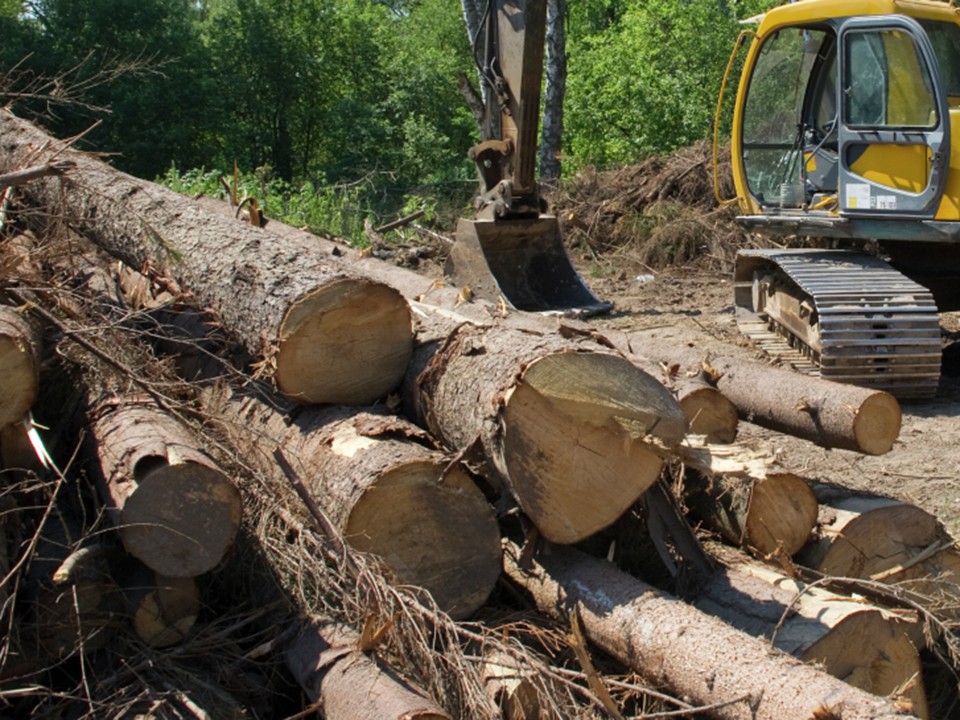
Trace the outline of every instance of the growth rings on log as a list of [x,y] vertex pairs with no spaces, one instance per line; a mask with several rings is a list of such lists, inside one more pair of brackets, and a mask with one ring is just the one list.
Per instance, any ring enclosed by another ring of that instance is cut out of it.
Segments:
[[486,460],[544,536],[553,542],[574,543],[613,523],[658,477],[663,463],[655,444],[678,444],[686,430],[686,421],[678,402],[659,381],[621,356],[588,340],[503,326],[481,327],[465,324],[457,328],[440,347],[427,346],[415,358],[413,368],[424,367],[415,379],[408,376],[406,399],[422,423],[451,450],[469,447],[479,438]]
[[241,501],[238,489],[197,446],[192,434],[176,420],[148,405],[120,404],[92,414],[91,428],[96,444],[102,473],[101,491],[118,525],[124,548],[158,574],[173,577],[196,577],[216,567],[232,546],[240,524]]

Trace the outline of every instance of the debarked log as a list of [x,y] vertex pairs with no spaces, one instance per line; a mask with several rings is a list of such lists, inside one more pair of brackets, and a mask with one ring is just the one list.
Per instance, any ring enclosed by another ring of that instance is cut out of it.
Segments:
[[22,421],[36,399],[38,393],[41,333],[38,324],[30,321],[25,314],[12,307],[0,305],[0,377],[4,378],[0,384],[0,428]]
[[790,656],[771,649],[769,644],[750,636],[672,596],[622,572],[606,561],[595,559],[567,547],[554,546],[523,567],[518,565],[520,548],[509,544],[505,553],[505,569],[510,578],[531,594],[542,611],[563,619],[575,610],[589,641],[628,666],[698,704],[725,703],[711,711],[716,717],[740,720],[807,720],[834,710],[846,720],[889,720],[915,717],[897,708],[894,703],[856,688]]
[[89,412],[89,421],[99,460],[101,493],[116,524],[123,544],[127,551],[157,573],[171,577],[196,577],[216,567],[232,547],[240,524],[241,512],[240,494],[232,479],[223,473],[199,447],[196,437],[179,422],[149,403],[121,400],[102,404]]
[[547,539],[561,543],[575,543],[612,524],[657,479],[663,466],[661,447],[678,444],[686,430],[686,421],[677,401],[658,380],[617,353],[585,337],[564,337],[558,332],[541,332],[500,324],[484,327],[464,323],[448,333],[443,343],[427,343],[417,351],[404,387],[404,398],[409,414],[452,451],[480,447],[488,471],[508,489],[527,516]]
[[678,449],[687,470],[684,482],[684,499],[693,517],[729,542],[765,555],[781,552],[790,557],[808,542],[817,523],[818,503],[809,483],[800,476],[777,467],[772,452],[765,448],[745,444],[729,445],[714,445],[690,435]]
[[[821,446],[851,450],[865,454],[878,455],[889,452],[900,433],[902,414],[898,401],[886,392],[815,378],[766,364],[709,353],[693,347],[657,345],[654,359],[698,370],[706,367],[716,386],[737,408],[741,418],[761,426],[809,440]],[[651,342],[643,335],[633,334],[627,337],[631,345],[642,349]]]
[[383,410],[336,407],[301,410],[289,425],[285,414],[252,397],[229,398],[214,391],[206,393],[206,410],[221,420],[224,433],[252,467],[263,474],[281,477],[271,451],[279,446],[300,479],[335,527],[353,548],[380,556],[401,581],[428,589],[440,608],[456,618],[467,618],[483,605],[501,573],[499,531],[493,510],[477,486],[457,463],[436,449],[420,428]]
[[286,663],[293,676],[327,720],[449,720],[450,716],[421,690],[411,685],[388,667],[380,663],[360,648],[360,635],[348,627],[329,619],[316,617],[307,622],[287,648],[285,654]]
[[195,201],[155,184],[125,174],[92,157],[72,150],[5,110],[0,113],[0,167],[12,167],[42,146],[75,162],[75,171],[66,176],[40,179],[22,188],[32,202],[60,216],[110,254],[136,269],[166,278],[171,285],[190,292],[199,306],[211,309],[226,328],[240,340],[251,355],[263,358],[262,370],[272,374],[281,393],[298,402],[364,404],[381,398],[400,384],[412,351],[412,333],[408,303],[396,290],[359,274],[355,266],[342,263],[304,238],[281,238],[203,208]]

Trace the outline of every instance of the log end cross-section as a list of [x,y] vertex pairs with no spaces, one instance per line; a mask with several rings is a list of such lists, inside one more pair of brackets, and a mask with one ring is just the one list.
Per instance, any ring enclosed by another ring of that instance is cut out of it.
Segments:
[[649,442],[651,437],[667,443],[677,443],[684,435],[687,423],[677,402],[661,383],[620,356],[602,353],[560,352],[541,357],[526,368],[519,383],[507,394],[502,414],[503,438],[502,463],[517,501],[547,539],[560,543],[574,543],[610,525],[657,479],[662,467],[662,457]]
[[15,423],[23,419],[36,398],[38,389],[38,376],[39,360],[38,356],[39,334],[33,326],[14,309],[6,306],[0,306],[0,375],[4,379],[0,384],[0,427]]
[[412,354],[413,344],[410,311],[405,299],[395,290],[385,285],[362,280],[344,278],[324,285],[296,301],[287,312],[280,327],[275,378],[279,391],[296,402],[354,405],[369,404],[383,397],[400,385]]
[[494,516],[481,492],[463,472],[455,467],[445,470],[446,463],[429,460],[418,460],[397,466],[383,472],[363,493],[350,512],[344,535],[354,548],[381,556],[402,581],[428,589],[439,606],[455,618],[467,618],[484,604],[499,576],[501,559],[498,528]]

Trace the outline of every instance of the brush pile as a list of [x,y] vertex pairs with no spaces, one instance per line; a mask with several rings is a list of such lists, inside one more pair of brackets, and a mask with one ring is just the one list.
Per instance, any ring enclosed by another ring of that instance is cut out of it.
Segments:
[[[936,717],[929,667],[957,665],[955,604],[960,558],[937,518],[888,499],[838,498],[786,468],[763,446],[733,443],[738,416],[763,421],[757,401],[728,368],[722,393],[710,363],[577,323],[506,311],[427,278],[271,221],[245,224],[223,202],[188,199],[116,171],[3,111],[0,121],[0,191],[4,196],[0,246],[0,634],[0,698],[4,717],[231,718],[486,718],[651,717],[667,711],[729,718]],[[900,408],[890,395],[794,377],[785,371],[778,430],[863,453],[886,453],[900,431]],[[635,209],[666,200],[640,183],[616,203]],[[869,561],[843,544],[857,536],[879,549]],[[587,227],[608,218],[582,204],[572,211]],[[675,187],[704,169],[681,157]],[[703,547],[692,520],[729,545]]]

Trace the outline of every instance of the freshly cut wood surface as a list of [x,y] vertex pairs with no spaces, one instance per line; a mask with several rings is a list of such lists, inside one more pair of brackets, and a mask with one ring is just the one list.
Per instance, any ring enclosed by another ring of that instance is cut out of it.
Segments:
[[829,505],[822,505],[819,538],[809,544],[798,556],[798,561],[826,575],[843,577],[866,578],[893,583],[908,581],[946,579],[953,583],[960,583],[960,557],[955,546],[955,542],[935,516],[914,505],[888,498],[864,496],[852,496],[831,501]]
[[360,648],[360,634],[348,627],[325,618],[312,618],[289,644],[284,654],[287,666],[312,703],[316,703],[326,720],[450,720],[450,716],[421,690],[409,684],[390,668]]
[[152,647],[163,648],[175,645],[185,640],[195,626],[201,606],[199,589],[195,578],[190,577],[172,578],[150,573],[138,574],[124,579],[134,631],[143,642]]
[[742,720],[806,720],[829,711],[841,713],[843,720],[891,720],[917,716],[898,709],[893,702],[860,690],[788,655],[771,649],[769,644],[748,635],[707,614],[616,569],[613,565],[562,546],[552,546],[528,565],[518,566],[519,548],[511,543],[505,547],[505,570],[511,579],[532,595],[541,611],[566,619],[575,610],[589,641],[630,667],[697,704],[726,703],[712,710],[715,717]]
[[0,305],[0,377],[4,378],[0,384],[0,428],[23,420],[36,399],[38,391],[41,335],[37,324],[28,321],[26,316],[13,307]]
[[490,472],[496,476],[547,539],[573,544],[611,524],[655,481],[663,465],[657,446],[677,444],[686,430],[686,421],[677,401],[660,382],[619,355],[585,337],[565,337],[557,332],[533,331],[504,324],[485,327],[463,323],[447,333],[442,343],[425,345],[417,352],[404,388],[408,412],[453,452],[479,445]]
[[151,405],[137,402],[120,402],[94,409],[90,414],[92,431],[102,472],[101,491],[119,529],[121,539],[128,552],[159,574],[172,577],[189,577],[201,575],[218,565],[232,546],[240,524],[241,508],[239,491],[234,484],[197,445],[196,439],[183,425]]
[[817,587],[811,587],[757,563],[739,562],[723,569],[705,585],[694,603],[696,607],[753,636],[770,641],[777,648],[805,661],[816,663],[830,674],[856,687],[879,696],[901,695],[918,717],[926,718],[929,714],[918,651],[911,640],[918,628],[917,615],[909,613],[896,614],[865,602],[861,599],[837,595]]
[[730,542],[765,555],[781,553],[791,556],[808,542],[817,523],[818,503],[809,483],[799,476],[779,468],[769,448],[746,445],[714,445],[694,436],[689,436],[678,450],[688,470],[684,484],[685,499],[693,517]]
[[409,422],[378,409],[332,408],[303,409],[290,424],[287,415],[252,397],[231,398],[214,391],[206,395],[206,410],[221,420],[224,431],[246,460],[260,472],[276,476],[280,472],[268,450],[280,446],[303,484],[352,547],[381,556],[403,582],[427,588],[441,608],[456,618],[470,617],[486,600],[501,573],[499,532],[493,510],[475,484],[451,458],[435,449],[423,431]]
[[33,202],[61,216],[104,250],[139,271],[148,270],[193,295],[197,303],[212,310],[225,327],[241,341],[252,356],[263,358],[263,371],[276,370],[279,390],[298,402],[364,404],[378,400],[400,384],[412,351],[412,330],[407,302],[398,292],[357,272],[356,268],[319,249],[308,237],[281,237],[204,208],[195,201],[155,184],[129,176],[90,156],[70,150],[29,123],[4,110],[0,112],[0,134],[8,140],[0,150],[0,167],[14,167],[38,147],[46,147],[77,164],[68,176],[40,179],[23,188]]
[[741,418],[762,426],[809,440],[824,446],[852,450],[871,455],[889,453],[900,433],[902,414],[898,401],[889,393],[810,377],[769,365],[705,352],[690,347],[659,343],[655,349],[648,348],[650,340],[641,333],[626,336],[630,346],[657,353],[653,360],[679,364],[695,370],[706,367],[709,374],[716,378],[716,386],[737,408]]
[[672,381],[673,389],[688,420],[690,434],[702,436],[712,443],[722,444],[735,442],[739,421],[736,406],[720,391],[702,381],[684,378]]

